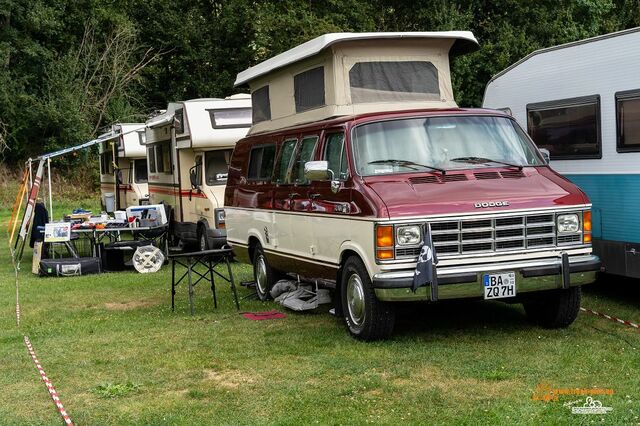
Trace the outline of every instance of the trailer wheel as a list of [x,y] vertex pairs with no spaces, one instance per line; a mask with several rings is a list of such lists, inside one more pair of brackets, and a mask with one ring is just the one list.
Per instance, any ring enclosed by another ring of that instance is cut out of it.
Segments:
[[379,301],[375,295],[368,273],[363,263],[358,257],[352,256],[346,262],[343,269],[341,284],[342,309],[347,329],[352,336],[358,339],[369,341],[385,339],[391,336],[395,322],[395,308],[390,304]]
[[554,290],[545,294],[539,299],[523,303],[526,314],[531,321],[545,328],[565,328],[572,324],[578,315],[581,301],[581,287],[573,287],[565,290]]
[[256,285],[256,291],[260,300],[264,301],[271,298],[270,291],[276,279],[276,275],[269,263],[265,255],[262,247],[260,243],[258,243],[255,248],[253,258],[253,268],[254,278]]

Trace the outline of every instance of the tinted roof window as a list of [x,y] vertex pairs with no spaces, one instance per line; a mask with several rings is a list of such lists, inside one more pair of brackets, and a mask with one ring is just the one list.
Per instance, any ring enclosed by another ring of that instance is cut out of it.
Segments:
[[358,62],[349,70],[349,76],[352,102],[357,103],[411,100],[439,100],[440,96],[438,74],[436,67],[431,62],[423,61],[401,61],[399,62]]
[[324,71],[324,67],[322,66],[309,70],[294,76],[294,82],[295,102],[296,112],[300,112],[326,105],[325,104]]
[[269,91],[269,86],[267,85],[253,92],[251,96],[252,98],[252,112],[253,124],[272,119],[271,118],[270,102]]

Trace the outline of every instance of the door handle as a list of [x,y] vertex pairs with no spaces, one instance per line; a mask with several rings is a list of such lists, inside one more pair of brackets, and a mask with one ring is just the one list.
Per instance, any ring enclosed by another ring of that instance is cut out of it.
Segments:
[[295,192],[291,193],[289,193],[289,198],[301,197],[300,196],[300,194]]
[[309,193],[309,198],[314,200],[320,198],[321,196],[321,194],[317,193],[311,193],[310,195]]

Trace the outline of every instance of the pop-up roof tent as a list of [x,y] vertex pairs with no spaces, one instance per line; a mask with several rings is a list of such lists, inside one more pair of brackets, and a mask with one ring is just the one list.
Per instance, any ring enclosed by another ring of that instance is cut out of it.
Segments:
[[171,140],[171,126],[174,126],[176,135],[176,145],[178,149],[193,148],[232,147],[246,132],[242,129],[250,126],[251,114],[251,97],[247,94],[238,94],[225,98],[218,98],[198,99],[169,103],[166,111],[146,121],[146,140],[139,143],[144,144],[151,144]]
[[450,31],[444,32],[352,33],[335,33],[323,35],[267,60],[238,74],[235,86],[249,84],[252,93],[253,123],[250,133],[268,131],[336,116],[383,111],[425,108],[446,108],[457,107],[453,95],[449,65],[449,57],[477,50],[478,44],[472,33],[467,31]]
[[144,148],[140,145],[139,138],[137,131],[144,128],[144,123],[119,123],[111,125],[110,130],[100,135],[99,139],[105,141],[99,144],[99,152],[103,153],[111,150],[111,144],[115,143],[117,147],[118,157],[123,158],[140,158],[146,155]]

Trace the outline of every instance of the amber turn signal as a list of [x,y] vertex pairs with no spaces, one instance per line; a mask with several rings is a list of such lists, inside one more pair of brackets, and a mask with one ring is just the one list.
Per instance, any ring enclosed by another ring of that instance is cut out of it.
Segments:
[[583,214],[583,231],[585,232],[589,232],[589,234],[592,230],[591,211],[584,211]]
[[376,254],[377,258],[382,260],[393,259],[394,255],[394,253],[393,249],[380,249],[376,251]]
[[376,247],[379,248],[393,247],[393,226],[378,226],[376,230]]

